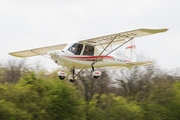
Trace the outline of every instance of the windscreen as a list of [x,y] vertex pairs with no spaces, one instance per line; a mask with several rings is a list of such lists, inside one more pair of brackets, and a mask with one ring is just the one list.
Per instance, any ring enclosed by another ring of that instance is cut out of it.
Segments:
[[83,47],[83,44],[75,43],[73,45],[68,48],[68,52],[69,51],[76,55],[80,55]]

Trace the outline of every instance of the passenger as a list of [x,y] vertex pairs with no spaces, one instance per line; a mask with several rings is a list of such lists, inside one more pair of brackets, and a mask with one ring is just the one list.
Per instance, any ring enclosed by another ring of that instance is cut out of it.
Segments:
[[83,56],[84,55],[93,55],[93,51],[89,48],[91,47],[86,46],[84,52]]

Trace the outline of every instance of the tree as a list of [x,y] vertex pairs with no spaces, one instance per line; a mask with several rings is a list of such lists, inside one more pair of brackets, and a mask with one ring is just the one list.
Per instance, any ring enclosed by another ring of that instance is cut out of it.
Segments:
[[177,83],[173,82],[173,79],[170,79],[168,76],[167,78],[163,76],[163,77],[156,79],[155,85],[154,83],[147,99],[145,99],[139,103],[142,107],[144,110],[144,117],[148,120],[156,119],[167,120],[178,120],[180,117],[179,113],[180,111],[180,101],[179,103],[180,96],[179,91],[180,89],[178,88],[179,84],[180,83]]
[[58,80],[59,81],[54,81],[49,83],[50,89],[48,92],[47,105],[46,109],[48,113],[51,117],[51,120],[58,120],[56,119],[66,120],[70,119],[77,120],[75,119],[80,120],[84,118],[84,104],[83,100],[76,90],[75,88],[68,84]]
[[26,60],[24,59],[20,61],[13,60],[9,60],[6,65],[2,66],[1,67],[1,73],[3,73],[1,77],[0,82],[4,83],[5,82],[9,82],[14,83],[18,81],[19,79],[23,74],[24,73],[28,72],[27,66],[26,64]]
[[[29,117],[28,119],[44,120],[69,119],[77,119],[79,120],[84,118],[83,110],[84,106],[84,103],[82,98],[78,93],[77,91],[72,85],[64,83],[61,81],[57,80],[45,79],[37,78],[35,73],[31,71],[31,73],[25,75],[15,84],[8,83],[4,84],[0,84],[0,100],[4,100],[8,103],[12,103],[13,109],[17,110],[22,111],[28,115]],[[11,110],[11,108],[8,109]]]
[[84,71],[86,72],[86,75],[84,75],[85,73],[82,72],[79,76],[78,74],[78,79],[74,84],[77,88],[77,89],[81,91],[81,93],[84,97],[86,103],[85,110],[86,118],[87,120],[91,120],[91,118],[89,116],[89,112],[88,112],[90,108],[90,102],[93,98],[93,97],[95,94],[99,96],[99,98],[102,94],[106,94],[110,92],[110,80],[106,70],[104,68],[102,71],[101,69],[102,75],[97,79],[93,78],[92,74],[91,76],[91,71]]
[[22,110],[18,108],[17,107],[17,106],[10,102],[6,102],[5,100],[0,100],[0,116],[1,120],[31,120],[31,116],[28,114],[27,113],[27,112]]
[[129,102],[124,98],[120,96],[116,96],[115,94],[106,94],[108,95],[102,94],[100,98],[98,98],[100,100],[100,104],[97,100],[97,97],[99,95],[94,96],[93,100],[90,103],[89,116],[91,120],[125,120],[132,120],[130,119],[137,120],[141,120],[143,117],[143,113],[140,106],[139,106],[134,102]]

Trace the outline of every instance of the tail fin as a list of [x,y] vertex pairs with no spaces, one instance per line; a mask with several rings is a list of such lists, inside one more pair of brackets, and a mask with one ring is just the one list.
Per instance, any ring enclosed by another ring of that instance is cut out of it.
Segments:
[[136,47],[134,39],[133,39],[127,43],[125,49],[124,56],[125,56],[130,60],[132,61],[130,62],[136,62],[137,60]]

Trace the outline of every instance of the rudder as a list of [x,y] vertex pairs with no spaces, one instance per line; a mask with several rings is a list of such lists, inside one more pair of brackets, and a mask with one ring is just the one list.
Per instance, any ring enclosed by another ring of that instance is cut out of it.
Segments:
[[124,56],[125,56],[130,60],[132,61],[130,62],[136,62],[137,60],[136,48],[135,41],[133,38],[132,40],[127,43],[125,49]]

